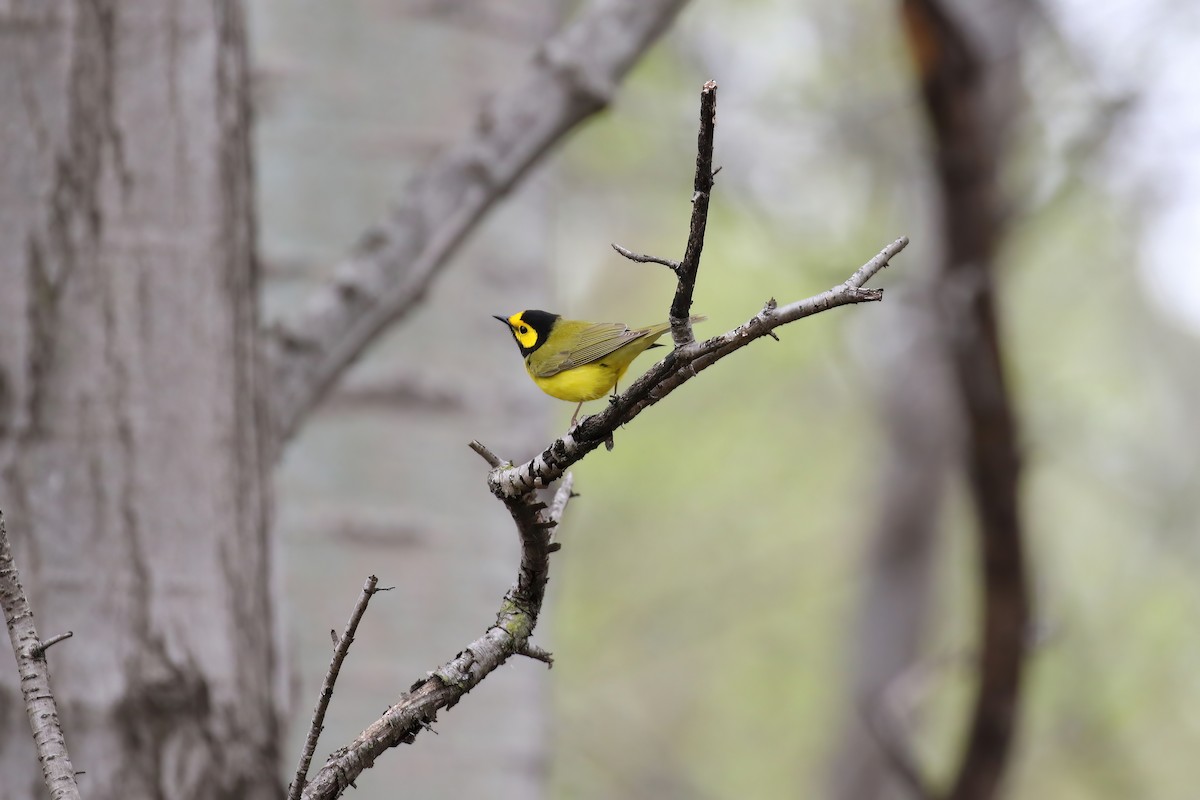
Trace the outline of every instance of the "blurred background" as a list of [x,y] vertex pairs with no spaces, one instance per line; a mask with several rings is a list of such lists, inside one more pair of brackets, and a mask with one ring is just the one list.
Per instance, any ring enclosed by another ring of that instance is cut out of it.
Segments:
[[[1016,424],[1021,522],[1032,611],[1017,731],[1003,793],[1013,798],[1194,798],[1200,745],[1200,548],[1200,421],[1200,278],[1194,238],[1200,231],[1200,5],[1182,0],[953,3],[980,77],[976,129],[991,180],[983,219],[964,223],[987,244],[962,250],[959,220],[975,208],[946,195],[955,142],[938,138],[932,44],[900,3],[693,0],[617,89],[613,106],[572,133],[488,215],[415,311],[389,330],[333,390],[286,451],[275,477],[275,530],[289,723],[282,752],[289,777],[328,663],[330,628],[341,629],[367,574],[396,589],[373,600],[339,682],[316,760],[355,736],[404,690],[485,630],[516,573],[518,546],[508,515],[485,488],[486,467],[465,445],[478,438],[512,461],[526,460],[565,430],[572,408],[539,393],[494,315],[541,307],[573,318],[647,324],[665,319],[675,283],[669,270],[622,260],[609,244],[678,259],[686,242],[700,85],[718,80],[717,179],[694,306],[704,338],[743,323],[771,296],[785,303],[827,290],[901,234],[913,242],[874,282],[886,299],[805,319],[723,361],[618,432],[613,452],[597,451],[580,464],[535,642],[555,653],[554,670],[524,658],[508,662],[410,746],[388,753],[357,781],[357,797],[619,798],[909,797],[870,719],[882,712],[932,786],[951,783],[963,751],[979,656],[979,551],[945,311],[959,295],[987,290],[953,278],[949,264],[982,271],[998,310],[999,349]],[[267,325],[292,313],[445,144],[460,139],[579,4],[442,0],[247,2],[262,315]]]
[[[325,743],[348,739],[403,681],[420,675],[478,632],[511,578],[516,543],[474,530],[454,497],[470,497],[496,516],[465,443],[476,436],[516,460],[564,429],[571,408],[549,403],[526,380],[508,337],[487,316],[540,306],[577,318],[647,323],[664,317],[675,283],[667,270],[623,261],[608,243],[677,258],[686,236],[700,83],[718,79],[717,185],[694,308],[710,317],[699,333],[712,336],[745,320],[769,297],[796,300],[839,282],[893,237],[907,233],[914,242],[875,283],[887,290],[884,304],[839,310],[790,327],[711,370],[618,434],[616,449],[581,463],[538,641],[556,653],[556,668],[510,663],[411,748],[384,759],[358,783],[366,797],[430,771],[427,796],[447,797],[514,764],[463,758],[471,738],[511,741],[549,797],[597,798],[886,796],[838,777],[850,746],[875,756],[876,743],[847,733],[863,712],[853,690],[871,580],[882,580],[871,558],[888,480],[890,394],[920,391],[921,320],[941,245],[926,119],[896,4],[696,0],[632,72],[610,110],[582,128],[501,206],[431,293],[426,308],[370,353],[289,452],[280,480],[280,523],[300,708],[308,708],[324,671],[328,627],[340,624],[366,571],[401,587],[430,579],[425,560],[484,559],[467,585],[434,581],[405,600],[377,598],[344,674]],[[1200,102],[1188,77],[1200,68],[1200,14],[1195,4],[1049,1],[1026,14],[1001,53],[994,34],[985,58],[1011,62],[1010,143],[999,168],[1005,220],[994,263],[1004,358],[1020,430],[1024,519],[1038,639],[1031,651],[1008,796],[1058,798],[1192,797],[1200,741],[1196,578],[1200,285],[1192,238],[1200,229]],[[251,3],[253,50],[263,86],[256,140],[264,258],[272,266],[267,307],[282,308],[305,291],[446,138],[456,136],[567,13],[555,3],[468,5],[430,2]],[[929,536],[905,550],[924,585],[894,599],[921,607],[899,691],[912,746],[934,782],[948,780],[960,751],[970,698],[978,596],[973,519],[962,475],[950,469]],[[455,396],[456,373],[483,362],[496,387],[462,400],[472,410],[504,393],[507,415],[456,418],[370,387],[418,386],[425,396]],[[438,469],[418,491],[406,491],[410,453]],[[542,436],[511,446],[508,426],[528,413]],[[434,630],[416,632],[410,602],[438,609]],[[981,28],[1012,10],[994,1],[971,10]],[[498,270],[522,276],[498,296],[489,276]],[[932,469],[916,455],[900,457],[913,470]],[[457,577],[464,566],[431,567]]]

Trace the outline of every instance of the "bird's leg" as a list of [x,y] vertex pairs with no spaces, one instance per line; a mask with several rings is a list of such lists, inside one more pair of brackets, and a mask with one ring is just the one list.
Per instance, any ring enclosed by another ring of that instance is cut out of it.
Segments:
[[581,401],[577,406],[572,418],[568,429],[575,428],[578,416],[583,404]]

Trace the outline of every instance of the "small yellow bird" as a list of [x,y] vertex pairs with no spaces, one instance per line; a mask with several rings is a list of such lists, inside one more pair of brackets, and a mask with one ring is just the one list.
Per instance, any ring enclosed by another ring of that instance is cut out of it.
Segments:
[[[552,397],[578,403],[570,424],[574,427],[583,402],[595,400],[616,389],[617,384],[635,358],[649,348],[658,346],[655,341],[671,329],[668,322],[631,330],[624,323],[595,323],[562,319],[559,315],[540,310],[525,310],[508,317],[494,316],[508,327],[524,357],[528,373],[537,386]],[[692,317],[693,323],[706,318]]]

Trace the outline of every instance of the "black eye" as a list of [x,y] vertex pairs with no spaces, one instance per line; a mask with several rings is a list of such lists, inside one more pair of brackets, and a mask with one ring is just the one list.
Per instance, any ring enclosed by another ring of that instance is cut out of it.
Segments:
[[527,326],[524,325],[520,326],[519,331],[522,334],[526,334],[529,332]]

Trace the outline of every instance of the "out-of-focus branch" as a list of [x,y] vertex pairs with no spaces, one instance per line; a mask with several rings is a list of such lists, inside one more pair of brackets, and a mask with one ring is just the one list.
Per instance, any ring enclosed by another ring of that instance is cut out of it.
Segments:
[[[1002,227],[997,175],[1005,151],[1005,125],[1016,116],[1013,105],[1017,58],[986,58],[977,30],[972,33],[958,17],[962,12],[938,0],[903,0],[905,30],[918,67],[924,104],[934,137],[941,225],[946,247],[939,271],[942,329],[950,355],[952,379],[963,413],[967,472],[979,531],[980,572],[983,593],[978,688],[963,757],[948,793],[949,800],[988,800],[996,796],[1006,768],[1016,727],[1030,608],[1019,508],[1019,464],[1016,423],[1005,382],[994,290],[994,258]],[[988,10],[986,40],[1012,47],[1025,3]]]
[[80,794],[50,684],[49,670],[45,652],[50,645],[68,636],[61,636],[44,643],[38,637],[31,609],[22,587],[6,530],[4,518],[0,511],[0,599],[17,665],[22,695],[46,786],[54,800],[78,800]]
[[922,771],[901,723],[893,714],[888,704],[885,689],[874,698],[864,703],[862,711],[864,723],[890,768],[906,788],[914,800],[936,800],[937,795],[931,790]]
[[[550,542],[551,532],[558,523],[571,495],[569,475],[550,509],[531,495],[504,501],[516,524],[522,551],[517,583],[504,597],[494,623],[483,636],[470,643],[455,657],[412,685],[409,691],[348,745],[337,750],[307,785],[301,796],[305,800],[336,798],[387,749],[414,741],[420,731],[430,728],[440,710],[450,708],[489,674],[516,653],[545,660],[551,656],[539,648],[530,648],[529,642],[543,603],[549,568],[549,554],[558,547]],[[480,445],[476,450],[490,462],[488,449]]]
[[951,468],[960,445],[957,402],[950,387],[948,357],[935,319],[935,286],[927,286],[907,303],[892,309],[892,323],[902,327],[906,335],[892,344],[879,368],[882,379],[881,413],[884,425],[883,452],[877,460],[880,486],[873,494],[873,520],[863,561],[860,602],[849,638],[850,707],[862,708],[862,714],[847,713],[833,762],[829,792],[830,800],[868,800],[894,797],[903,782],[917,797],[933,797],[907,738],[906,728],[882,705],[890,687],[918,661],[930,612],[938,527]]
[[293,781],[288,794],[288,800],[299,800],[306,783],[308,771],[323,727],[324,720],[341,667],[353,642],[357,628],[373,595],[379,591],[388,591],[388,589],[377,589],[378,579],[374,574],[367,578],[342,635],[335,639],[335,646],[330,665],[327,671]]
[[400,206],[386,219],[365,233],[354,252],[337,267],[332,282],[315,293],[300,311],[264,332],[271,382],[271,399],[278,449],[294,434],[301,422],[342,373],[384,329],[416,307],[448,259],[498,199],[502,197],[575,126],[610,103],[616,87],[635,62],[669,25],[686,0],[594,0],[563,30],[543,46],[529,69],[506,86],[481,113],[473,132],[433,161],[409,183]]

